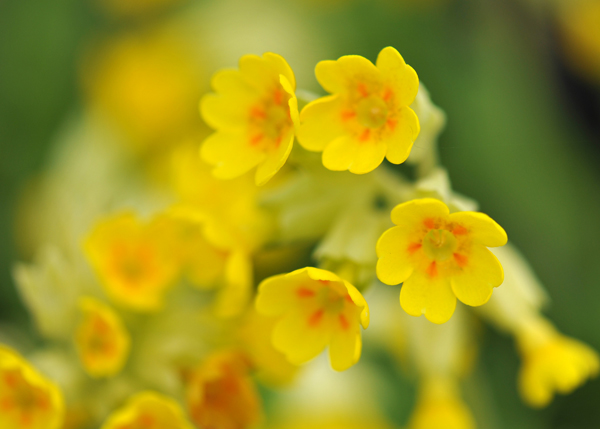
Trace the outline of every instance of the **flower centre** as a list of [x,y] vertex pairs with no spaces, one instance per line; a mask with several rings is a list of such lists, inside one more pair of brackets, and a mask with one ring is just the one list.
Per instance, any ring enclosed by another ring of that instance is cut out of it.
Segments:
[[289,124],[289,120],[287,106],[276,105],[272,105],[266,109],[266,119],[263,125],[263,131],[266,137],[275,140],[280,137]]
[[424,253],[431,259],[437,261],[444,261],[449,259],[455,251],[457,247],[457,241],[453,234],[449,231],[441,229],[432,229],[426,234],[422,244]]
[[359,102],[357,109],[357,118],[360,124],[371,129],[379,128],[386,123],[388,114],[388,106],[379,96],[370,96],[363,99]]
[[318,291],[318,296],[317,298],[320,303],[322,308],[329,312],[337,313],[343,310],[344,306],[344,301],[343,297],[339,295],[340,294],[335,291],[328,288],[323,288]]

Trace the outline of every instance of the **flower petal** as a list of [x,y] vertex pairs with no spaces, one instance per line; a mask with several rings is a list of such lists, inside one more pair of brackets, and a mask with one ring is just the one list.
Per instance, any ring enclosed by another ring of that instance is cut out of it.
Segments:
[[479,306],[484,304],[488,301],[492,294],[493,288],[502,284],[504,276],[502,267],[500,263],[493,253],[483,246],[474,244],[466,257],[466,264],[459,274],[454,274],[451,279],[452,290],[458,299],[465,304],[472,306]]
[[378,279],[387,285],[395,285],[403,282],[410,277],[414,269],[414,264],[410,262],[409,245],[410,245],[409,234],[402,228],[396,226],[385,231],[379,239],[376,246],[378,258],[376,270]]
[[361,56],[355,55],[342,56],[336,61],[327,60],[319,62],[315,69],[315,74],[319,82],[324,89],[333,94],[344,92],[354,88],[357,84],[361,83],[369,85],[374,84],[379,84],[381,77],[380,71],[367,59]]
[[365,174],[374,170],[380,165],[385,157],[387,146],[384,142],[376,139],[358,143],[358,148],[354,160],[350,166],[349,171],[355,174]]
[[298,140],[301,146],[310,151],[322,151],[327,145],[338,137],[345,134],[340,117],[342,109],[342,105],[339,96],[326,96],[318,99],[307,104],[302,110],[300,117],[300,126],[298,132]]
[[320,354],[331,340],[331,326],[330,321],[325,314],[319,324],[315,326],[310,326],[310,321],[313,316],[312,309],[304,308],[294,308],[278,322],[273,331],[272,341],[275,348],[285,354],[289,361],[294,364],[299,365],[304,363]]
[[278,75],[283,75],[287,80],[290,84],[293,92],[296,87],[296,83],[294,74],[291,68],[285,59],[281,56],[277,54],[270,52],[265,52],[262,57],[273,69]]
[[387,147],[386,157],[392,164],[401,164],[408,158],[414,143],[420,132],[420,126],[418,117],[412,109],[408,107],[403,107],[399,112],[392,132],[386,136],[384,141]]
[[216,177],[222,179],[231,179],[239,176],[245,173],[261,162],[265,157],[264,153],[251,147],[242,134],[237,134],[225,132],[215,132],[204,140],[201,150],[201,155],[204,161],[210,164],[214,165],[213,174]]
[[467,229],[469,234],[473,241],[487,247],[498,247],[507,244],[507,234],[503,228],[486,214],[477,212],[458,212],[450,215],[450,220],[459,224]]
[[267,316],[274,316],[281,315],[294,306],[296,298],[294,294],[294,287],[298,285],[293,281],[285,281],[289,278],[289,274],[282,274],[267,278],[261,282],[258,288],[258,293],[255,305],[258,312]]
[[449,209],[442,201],[431,198],[424,198],[422,199],[416,199],[398,205],[391,211],[391,219],[396,225],[406,227],[413,227],[421,224],[426,218],[447,218],[449,214]]
[[258,166],[255,177],[256,185],[261,186],[268,182],[283,166],[288,158],[293,146],[294,134],[293,129],[290,129],[282,138],[279,146],[273,151],[267,154],[265,160]]
[[358,142],[349,136],[341,136],[329,143],[325,148],[322,154],[322,161],[324,166],[328,169],[334,171],[344,171],[349,169],[356,157],[358,150]]
[[403,309],[410,315],[418,317],[422,314],[430,321],[434,323],[441,324],[449,320],[454,312],[456,305],[456,298],[447,280],[439,276],[433,279],[424,273],[417,271],[404,282],[400,294],[400,303]]
[[347,331],[339,330],[334,333],[329,348],[329,355],[332,368],[337,371],[343,371],[349,368],[358,362],[361,355],[362,341],[360,332],[355,329],[348,329]]
[[392,89],[397,100],[398,105],[405,106],[411,105],[417,94],[419,86],[419,80],[417,75],[413,68],[407,65],[402,57],[396,49],[392,47],[385,47],[379,54],[376,63],[377,67],[381,72],[384,81],[391,83]]

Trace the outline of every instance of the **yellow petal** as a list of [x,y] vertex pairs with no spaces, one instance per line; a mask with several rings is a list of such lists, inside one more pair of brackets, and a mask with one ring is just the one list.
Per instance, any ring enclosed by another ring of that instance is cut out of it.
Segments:
[[376,270],[378,279],[387,285],[395,285],[404,282],[412,274],[414,267],[410,260],[409,250],[409,235],[403,228],[397,227],[393,227],[384,232],[378,241],[376,246],[378,258]]
[[273,63],[255,55],[245,55],[240,58],[239,63],[239,70],[248,83],[262,92],[270,87],[274,81],[278,82],[280,73],[275,70]]
[[313,309],[301,308],[296,308],[289,312],[274,328],[272,340],[275,348],[286,355],[287,359],[294,364],[299,365],[304,363],[320,354],[331,340],[331,324],[325,313],[317,326],[311,326],[309,322],[311,318]]
[[274,151],[267,153],[266,158],[262,163],[258,165],[255,177],[255,182],[257,186],[261,186],[268,182],[281,168],[286,162],[293,147],[294,134],[293,129],[291,129],[282,137],[280,145]]
[[396,118],[397,122],[392,132],[384,138],[384,142],[387,147],[386,157],[392,164],[401,164],[407,159],[412,149],[414,142],[417,138],[420,132],[420,126],[418,117],[412,109],[408,107],[403,107],[399,112]]
[[236,95],[226,95],[210,93],[203,96],[200,103],[200,111],[203,119],[212,129],[224,129],[231,132],[242,132],[247,128],[248,120],[248,113],[250,109],[251,100],[245,100]]
[[265,52],[262,57],[273,68],[278,75],[283,75],[288,82],[291,86],[291,92],[293,93],[296,87],[296,83],[294,74],[291,68],[285,59],[281,56],[277,54],[269,52]]
[[484,304],[488,301],[492,294],[493,288],[499,286],[503,281],[503,270],[501,265],[495,256],[486,248],[480,245],[473,245],[470,252],[466,256],[466,265],[461,268],[461,272],[452,276],[451,281],[452,289],[457,298],[462,302],[468,305],[475,306],[479,306]]
[[235,134],[224,132],[216,132],[209,136],[204,142],[201,148],[201,155],[205,162],[214,165],[213,173],[216,178],[223,179],[231,179],[239,176],[247,172],[261,162],[265,157],[264,153],[251,147],[243,134]]
[[439,324],[444,323],[450,319],[455,309],[456,303],[456,298],[447,280],[442,278],[432,279],[425,274],[417,271],[403,283],[400,295],[400,303],[403,309],[410,315],[418,317],[422,314],[431,322]]
[[360,358],[362,346],[361,333],[355,329],[350,329],[346,331],[339,330],[334,333],[329,348],[329,355],[332,368],[337,371],[342,371],[346,370],[358,362]]
[[310,151],[322,151],[327,145],[338,137],[344,135],[345,131],[340,118],[342,106],[339,96],[335,95],[320,98],[307,104],[302,110],[300,117],[300,126],[298,132],[298,140],[301,146]]
[[391,218],[394,223],[399,226],[410,227],[421,224],[426,218],[446,218],[449,214],[449,209],[442,201],[431,198],[424,198],[422,199],[416,199],[398,205],[391,211]]
[[255,304],[257,311],[261,314],[269,316],[274,316],[281,315],[294,306],[295,302],[294,288],[298,285],[296,282],[289,280],[289,274],[282,274],[267,278],[261,282],[258,288],[258,293]]
[[372,171],[378,167],[382,162],[385,156],[387,149],[387,145],[382,140],[374,139],[359,143],[354,160],[350,166],[349,171],[355,174],[364,174]]
[[323,165],[328,169],[334,171],[347,171],[354,161],[358,150],[358,144],[355,140],[348,136],[343,136],[337,138],[328,144],[324,150],[322,156]]
[[362,294],[356,288],[356,287],[344,280],[344,284],[353,302],[357,307],[361,308],[361,324],[364,329],[367,329],[370,323],[370,314],[368,305]]
[[324,89],[331,93],[341,93],[353,88],[356,84],[360,83],[371,84],[381,82],[381,76],[380,72],[370,61],[363,57],[356,55],[348,55],[340,58],[336,61],[322,61],[318,63],[315,69],[315,74],[319,82]]
[[481,244],[487,247],[498,247],[507,244],[507,235],[503,228],[486,214],[477,212],[458,212],[450,215],[450,220],[459,224],[467,229],[469,235],[474,242]]
[[411,105],[417,95],[419,84],[419,80],[417,75],[413,68],[407,65],[402,57],[396,49],[392,47],[385,47],[379,54],[376,63],[377,67],[381,72],[384,81],[391,83],[392,88],[399,106],[406,106]]
[[291,97],[288,102],[289,107],[290,111],[290,116],[294,125],[294,129],[297,131],[300,121],[299,119],[298,102],[297,98],[295,94],[295,88],[286,77],[285,75],[280,75],[280,83],[283,88]]

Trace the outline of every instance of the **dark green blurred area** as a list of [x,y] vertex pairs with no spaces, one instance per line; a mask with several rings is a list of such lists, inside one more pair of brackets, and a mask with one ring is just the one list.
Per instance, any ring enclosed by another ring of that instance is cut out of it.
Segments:
[[[561,86],[552,39],[552,18],[537,15],[519,0],[447,1],[415,8],[382,1],[339,1],[322,11],[314,2],[289,2],[329,33],[336,50],[330,53],[332,59],[345,54],[358,54],[374,60],[380,49],[390,44],[398,49],[428,87],[434,102],[445,110],[449,121],[440,143],[442,163],[447,166],[455,189],[479,201],[482,209],[504,226],[513,242],[523,251],[547,288],[553,302],[547,314],[563,332],[600,349],[600,168],[599,137],[588,130],[564,95],[570,88]],[[10,274],[12,263],[18,259],[13,234],[16,200],[26,180],[42,168],[53,137],[65,117],[79,106],[77,68],[84,43],[99,32],[115,26],[89,3],[75,0],[36,1],[0,0],[0,226],[0,322],[27,323],[27,316],[17,296]],[[467,386],[467,399],[479,396],[493,405],[494,411],[473,409],[486,414],[490,424],[484,428],[600,428],[600,382],[594,380],[567,397],[558,397],[551,406],[541,412],[524,407],[516,393],[517,355],[512,341],[489,330],[484,339],[481,364]],[[410,408],[402,404],[396,412],[390,403],[391,413],[403,422]],[[405,386],[399,388],[399,401],[408,394]]]

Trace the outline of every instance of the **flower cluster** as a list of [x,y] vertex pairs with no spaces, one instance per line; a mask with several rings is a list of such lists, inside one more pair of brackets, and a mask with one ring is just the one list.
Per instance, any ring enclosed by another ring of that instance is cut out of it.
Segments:
[[[217,70],[211,82],[212,90],[201,97],[200,114],[208,128],[191,124],[183,101],[198,88],[192,63],[168,61],[169,67],[154,69],[155,55],[182,59],[164,53],[170,44],[157,42],[154,34],[150,43],[119,42],[104,64],[109,73],[87,76],[92,108],[73,133],[92,169],[67,157],[62,177],[46,173],[47,186],[39,189],[40,203],[29,210],[42,213],[46,223],[33,225],[36,260],[15,267],[15,281],[42,337],[51,341],[34,350],[25,342],[11,341],[27,358],[6,347],[0,347],[0,427],[11,429],[159,429],[229,429],[315,427],[391,427],[371,390],[378,388],[360,362],[385,353],[414,374],[418,393],[415,410],[406,420],[410,429],[440,428],[473,429],[477,423],[461,394],[461,381],[475,364],[478,317],[514,336],[524,364],[518,377],[523,400],[534,407],[548,404],[555,392],[568,393],[598,372],[598,354],[591,348],[558,332],[541,314],[542,291],[526,262],[507,242],[507,233],[472,200],[453,191],[447,171],[440,165],[436,145],[445,118],[416,74],[395,48],[385,47],[374,62],[354,54],[316,64],[315,75],[327,94],[322,97],[296,89],[296,76],[284,58],[274,53],[242,56],[237,69]],[[115,133],[130,144],[107,149],[105,134],[95,135],[102,105],[107,109]],[[171,82],[157,89],[156,100],[139,91],[136,74],[145,79]],[[406,162],[416,167],[412,176],[397,166]],[[328,348],[329,360],[320,357]]]

